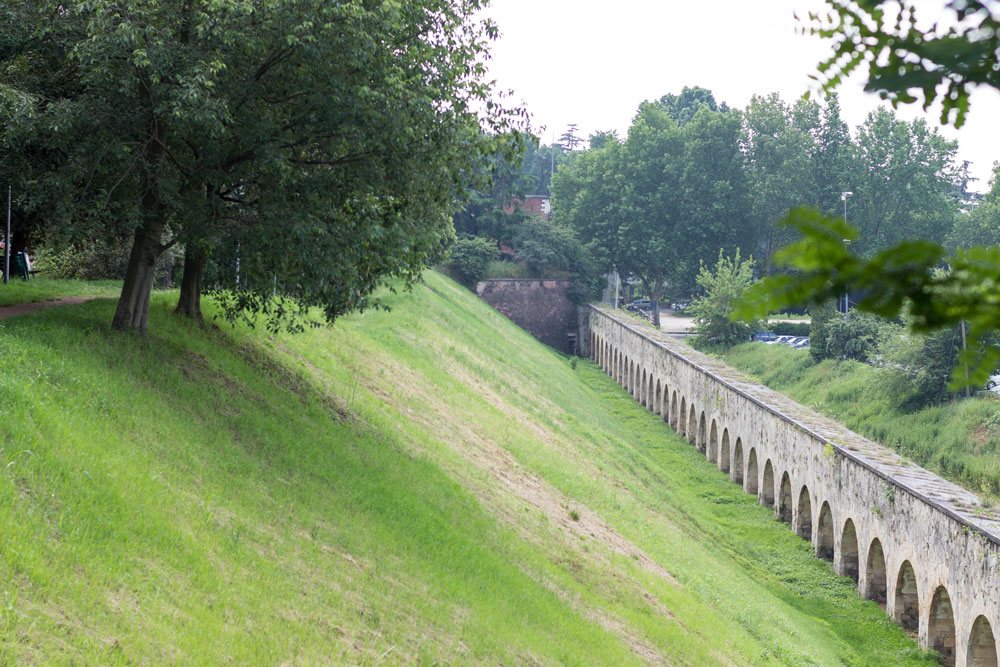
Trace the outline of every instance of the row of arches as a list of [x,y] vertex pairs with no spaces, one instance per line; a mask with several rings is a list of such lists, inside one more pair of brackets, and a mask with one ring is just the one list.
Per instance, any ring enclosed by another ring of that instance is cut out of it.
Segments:
[[[766,457],[762,466],[757,448],[746,444],[741,436],[734,437],[729,428],[695,407],[694,400],[592,331],[591,348],[593,359],[626,389],[638,402],[658,415],[704,454],[708,460],[762,504],[773,509],[777,519],[786,523],[802,538],[811,542],[817,556],[834,563],[839,574],[850,577],[859,585],[859,593],[890,611],[895,621],[911,633],[918,633],[920,626],[920,609],[928,609],[925,621],[927,646],[939,652],[943,664],[954,665],[958,654],[954,611],[950,595],[943,584],[934,586],[932,591],[919,591],[916,572],[910,560],[905,560],[890,574],[884,545],[877,537],[861,546],[855,521],[850,516],[837,523],[829,501],[819,502],[804,483],[795,485],[789,470],[777,475],[774,462]],[[998,666],[996,637],[987,616],[979,615],[972,624],[966,644],[966,664],[981,667]],[[929,593],[931,602],[922,606],[921,602]],[[814,501],[820,508],[814,513]]]

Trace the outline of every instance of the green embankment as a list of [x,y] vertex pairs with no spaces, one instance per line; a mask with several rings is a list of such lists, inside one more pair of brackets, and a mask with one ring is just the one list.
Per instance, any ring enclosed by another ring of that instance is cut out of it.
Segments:
[[[34,302],[69,296],[98,297],[108,297],[117,296],[121,289],[121,281],[84,281],[38,278],[33,278],[27,282],[13,276],[7,285],[0,284],[0,307],[21,303]],[[0,262],[2,262],[2,254],[0,254]]]
[[840,421],[857,432],[893,448],[913,461],[993,500],[1000,496],[1000,397],[990,392],[980,392],[968,399],[963,398],[937,406],[908,411],[884,377],[885,371],[859,362],[826,360],[817,364],[807,351],[795,350],[783,346],[748,343],[734,348],[721,356],[727,363],[752,376],[764,384]]
[[198,326],[170,315],[169,294],[154,297],[148,341],[107,331],[114,303],[102,300],[1,322],[0,576],[3,580],[0,626],[3,662],[276,663],[517,663],[623,664],[649,662],[700,664],[933,664],[875,605],[858,599],[852,581],[836,577],[811,549],[586,360],[575,365],[537,343],[450,280],[428,273],[426,285],[388,299],[394,310],[347,317],[332,328],[273,338],[262,331]]

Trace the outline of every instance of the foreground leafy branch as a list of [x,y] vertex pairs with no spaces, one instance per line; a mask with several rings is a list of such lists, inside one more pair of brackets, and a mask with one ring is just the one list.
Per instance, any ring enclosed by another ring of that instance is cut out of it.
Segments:
[[802,238],[775,253],[776,264],[788,272],[764,279],[748,289],[734,313],[734,317],[744,320],[763,317],[769,312],[790,307],[822,303],[848,292],[862,295],[857,304],[858,310],[896,319],[907,305],[913,332],[929,332],[964,323],[967,331],[967,347],[963,351],[952,380],[955,385],[982,384],[1000,362],[1000,349],[988,343],[993,333],[1000,328],[1000,247],[971,247],[948,255],[940,245],[920,240],[902,242],[867,259],[853,253],[849,245],[858,239],[858,231],[842,219],[825,216],[815,209],[797,208],[780,223],[796,229]]

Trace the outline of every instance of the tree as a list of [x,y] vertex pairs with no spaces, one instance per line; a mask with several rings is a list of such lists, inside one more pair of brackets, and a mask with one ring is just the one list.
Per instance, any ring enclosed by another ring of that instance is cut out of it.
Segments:
[[746,188],[739,142],[740,120],[737,113],[716,111],[701,105],[686,124],[681,127],[659,103],[643,103],[623,143],[609,137],[601,147],[585,151],[558,174],[553,184],[555,217],[575,230],[606,269],[637,278],[652,301],[659,302],[668,286],[681,290],[692,289],[700,262],[716,256],[720,248],[734,249],[747,234]]
[[818,119],[804,123],[800,120],[807,116],[803,107],[798,107],[798,123],[793,116],[793,109],[784,103],[776,93],[766,97],[754,96],[743,116],[743,148],[746,159],[749,184],[752,224],[758,238],[759,256],[763,258],[762,274],[768,275],[772,272],[771,257],[776,249],[790,241],[788,230],[775,224],[793,207],[814,201],[816,186],[811,162],[814,149],[814,142],[811,132],[818,130]]
[[948,240],[948,246],[953,249],[966,248],[977,246],[1000,246],[1000,163],[994,166],[994,173],[990,191],[984,196],[983,200],[970,211],[959,216],[956,221]]
[[716,101],[713,94],[710,90],[700,87],[689,87],[685,86],[679,95],[670,93],[661,97],[658,103],[679,125],[686,125],[703,106],[712,111],[728,111],[728,107],[724,104],[720,106]]
[[863,254],[870,254],[907,238],[917,238],[940,243],[945,239],[958,212],[957,202],[952,196],[955,169],[954,158],[957,145],[944,139],[937,131],[931,130],[923,119],[907,123],[897,118],[893,112],[881,108],[872,112],[859,129],[850,190],[854,193],[849,202],[849,219],[860,231],[856,251]]
[[[98,1],[71,5],[45,0],[19,13],[30,34],[55,35],[63,46],[61,57],[77,93],[54,101],[44,96],[43,81],[29,77],[8,83],[32,101],[27,115],[42,117],[45,124],[69,128],[46,143],[59,149],[64,159],[56,170],[66,193],[98,191],[103,208],[76,206],[69,195],[59,204],[75,218],[123,219],[136,233],[113,326],[145,330],[151,280],[158,255],[173,243],[184,242],[186,254],[179,310],[197,316],[204,264],[224,246],[237,249],[245,279],[229,286],[221,302],[229,317],[261,311],[275,323],[297,310],[319,305],[328,319],[370,304],[371,291],[392,275],[412,284],[427,263],[440,256],[452,238],[450,218],[483,157],[519,141],[508,133],[518,115],[493,101],[482,61],[496,28],[475,17],[482,3],[439,0],[405,3],[247,3],[238,0]],[[6,63],[33,58],[47,41],[25,39],[4,54]]]
[[576,150],[579,146],[583,144],[583,139],[577,134],[578,128],[578,124],[572,123],[567,126],[566,131],[560,136],[559,141],[560,146],[566,151],[571,152]]
[[760,327],[760,322],[744,322],[732,320],[731,315],[743,292],[753,283],[754,263],[751,257],[742,261],[738,248],[732,259],[720,251],[714,272],[701,265],[696,283],[704,292],[692,300],[688,310],[694,317],[698,342],[704,345],[727,347],[748,341],[753,331]]
[[[949,256],[939,244],[922,241],[902,241],[865,261],[849,250],[844,241],[857,238],[857,230],[843,222],[806,209],[791,211],[785,222],[799,230],[803,238],[780,252],[783,263],[797,273],[766,279],[751,291],[738,313],[747,317],[789,304],[819,303],[843,293],[847,286],[865,291],[858,308],[888,317],[897,317],[905,304],[911,309],[913,332],[931,332],[965,322],[968,326],[968,344],[951,379],[958,386],[983,382],[1000,362],[1000,349],[989,343],[993,331],[1000,328],[1000,291],[997,278],[1000,274],[1000,248],[980,246],[959,249]],[[845,75],[863,65],[868,68],[868,87],[896,104],[917,102],[916,90],[923,96],[925,108],[936,99],[942,99],[942,122],[961,126],[969,109],[969,91],[981,84],[1000,90],[1000,22],[992,13],[990,0],[948,3],[958,22],[951,28],[918,30],[913,2],[902,0],[899,14],[886,12],[884,0],[861,3],[826,0],[833,11],[826,21],[813,14],[811,32],[834,41],[834,54],[819,65],[819,78],[824,90],[835,90]],[[950,267],[948,272],[936,271],[941,264]]]

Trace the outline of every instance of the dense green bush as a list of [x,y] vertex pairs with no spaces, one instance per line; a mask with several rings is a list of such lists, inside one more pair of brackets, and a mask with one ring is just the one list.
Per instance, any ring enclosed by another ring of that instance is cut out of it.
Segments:
[[809,312],[811,320],[810,329],[810,354],[817,362],[828,358],[827,345],[829,323],[839,315],[833,300],[828,302],[810,307]]
[[879,363],[885,370],[883,381],[887,388],[901,398],[902,403],[910,409],[939,404],[950,395],[949,385],[961,348],[961,333],[957,326],[927,334],[918,334],[907,331],[900,326],[887,326],[882,331],[878,346]]
[[496,243],[490,239],[479,237],[464,239],[458,239],[451,248],[449,260],[447,266],[456,276],[460,282],[471,288],[485,276],[488,267],[492,261],[496,259],[498,252]]
[[[120,280],[124,277],[132,241],[108,241],[101,238],[73,244],[48,246],[40,248],[33,268],[48,278],[92,280]],[[157,263],[154,286],[161,289],[172,287],[174,283],[173,277],[178,264],[182,259],[184,250],[175,245],[162,253]]]
[[807,322],[778,322],[768,325],[768,330],[778,335],[784,335],[806,337],[810,336],[810,324]]
[[753,259],[742,260],[738,248],[733,258],[726,257],[721,250],[714,272],[702,265],[695,282],[705,292],[693,300],[687,310],[694,318],[698,344],[707,347],[727,347],[748,341],[752,332],[761,327],[759,322],[749,323],[730,319],[736,303],[753,281]]
[[[853,311],[846,315],[838,315],[828,321],[825,325],[824,345],[823,356],[818,358],[849,359],[866,362],[871,360],[878,347],[879,333],[885,321],[876,316],[858,311]],[[810,349],[817,344],[811,340]]]

